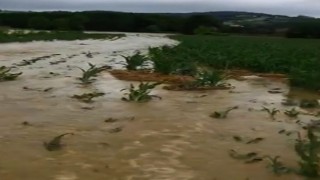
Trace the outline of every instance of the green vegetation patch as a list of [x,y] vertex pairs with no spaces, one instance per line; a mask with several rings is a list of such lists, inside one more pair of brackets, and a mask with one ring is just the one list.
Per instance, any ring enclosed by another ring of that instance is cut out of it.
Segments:
[[270,37],[234,36],[188,36],[181,35],[171,37],[181,42],[177,47],[165,47],[154,49],[150,49],[150,57],[154,62],[156,72],[161,72],[166,74],[175,73],[182,70],[188,74],[193,74],[194,65],[203,66],[214,69],[246,69],[254,72],[269,73],[281,73],[288,74],[290,79],[290,85],[295,86],[304,87],[310,89],[320,89],[320,85],[319,81],[320,77],[320,41],[313,39],[290,39]]

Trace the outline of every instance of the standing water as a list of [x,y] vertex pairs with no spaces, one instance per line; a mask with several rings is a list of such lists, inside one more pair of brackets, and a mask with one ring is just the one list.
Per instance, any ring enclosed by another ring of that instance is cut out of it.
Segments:
[[[257,153],[259,157],[270,156],[280,156],[283,163],[288,167],[297,168],[299,159],[293,150],[297,132],[302,128],[292,119],[282,113],[290,108],[280,103],[287,97],[298,99],[309,97],[320,99],[317,95],[296,91],[290,91],[285,82],[255,77],[246,77],[245,81],[229,80],[236,89],[189,92],[164,91],[160,86],[152,92],[162,97],[162,100],[155,99],[147,103],[131,103],[120,101],[123,94],[120,90],[129,86],[130,82],[117,80],[107,72],[102,73],[91,86],[82,86],[76,78],[82,75],[78,67],[86,69],[89,62],[98,66],[107,65],[122,69],[124,60],[120,55],[129,55],[138,50],[144,52],[150,47],[156,47],[166,45],[177,45],[176,41],[171,40],[162,35],[138,34],[129,34],[125,37],[113,40],[95,40],[16,43],[0,44],[0,66],[15,66],[13,70],[24,73],[16,81],[1,82],[0,91],[0,179],[7,180],[176,180],[268,180],[276,179],[285,180],[304,179],[294,174],[276,176],[268,166],[269,162],[264,159],[258,162],[232,158],[230,152],[244,154],[252,152]],[[94,90],[105,92],[104,96],[94,99],[94,103],[86,104],[71,98],[75,94],[87,93]],[[52,138],[65,133],[73,133],[62,138],[63,147],[57,151],[49,151],[44,147],[44,142],[48,143]],[[239,106],[224,119],[215,119],[209,116],[214,112],[223,110],[235,106]],[[262,107],[275,108],[281,111],[272,119],[265,111],[261,111]],[[299,116],[300,121],[307,122],[314,117],[307,111],[299,109],[305,113]],[[41,61],[28,65],[18,66],[24,60],[29,60],[42,56]],[[282,93],[271,93],[267,91],[274,88],[281,88]],[[284,130],[291,133],[281,134]]]

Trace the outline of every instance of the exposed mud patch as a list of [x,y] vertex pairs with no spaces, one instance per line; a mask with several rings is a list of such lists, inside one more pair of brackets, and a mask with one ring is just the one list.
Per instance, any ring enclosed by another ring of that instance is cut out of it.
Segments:
[[117,70],[113,70],[109,72],[115,77],[120,80],[133,81],[144,81],[159,82],[169,84],[182,84],[190,82],[194,80],[195,79],[189,76],[169,75],[165,75],[158,73],[151,72],[146,70],[147,71],[135,71]]

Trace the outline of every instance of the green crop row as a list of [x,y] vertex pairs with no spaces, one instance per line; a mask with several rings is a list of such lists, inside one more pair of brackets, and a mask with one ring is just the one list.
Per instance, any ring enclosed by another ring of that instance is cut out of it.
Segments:
[[271,37],[226,36],[186,36],[181,35],[171,37],[181,42],[178,46],[172,47],[166,47],[150,49],[150,56],[155,64],[155,71],[166,73],[170,73],[180,71],[184,71],[192,73],[194,70],[194,66],[203,66],[218,69],[246,69],[254,72],[271,73],[284,73],[289,75],[291,85],[312,89],[320,89],[320,40],[306,39],[290,39]]

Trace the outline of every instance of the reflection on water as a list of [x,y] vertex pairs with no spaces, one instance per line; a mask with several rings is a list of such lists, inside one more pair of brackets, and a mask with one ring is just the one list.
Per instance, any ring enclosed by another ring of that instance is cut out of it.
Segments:
[[[289,89],[284,82],[248,76],[246,81],[229,80],[236,88],[230,91],[224,90],[193,92],[174,92],[163,90],[159,87],[153,93],[161,96],[163,100],[154,100],[147,103],[129,103],[120,101],[123,93],[119,91],[130,83],[117,80],[107,73],[102,73],[91,87],[83,87],[77,83],[76,77],[81,74],[75,66],[87,66],[84,62],[88,60],[83,55],[54,66],[46,61],[19,68],[25,74],[17,81],[0,83],[0,152],[1,156],[0,167],[0,178],[6,180],[42,180],[46,179],[59,180],[158,180],[242,180],[249,179],[269,180],[276,179],[287,180],[304,179],[295,175],[275,176],[267,166],[267,161],[248,164],[230,157],[228,153],[231,149],[241,152],[255,152],[261,155],[280,156],[283,163],[290,167],[297,167],[298,158],[294,151],[295,133],[288,135],[278,134],[280,130],[293,131],[301,131],[301,127],[282,113],[292,107],[282,106],[283,98],[308,98],[319,99],[319,95]],[[175,42],[162,37],[144,35],[138,37],[132,36],[112,42],[102,42],[86,41],[89,47],[101,53],[89,60],[98,64],[111,64],[105,57],[110,55],[117,48],[125,54],[137,49],[145,49],[149,46]],[[94,103],[87,105],[70,98],[74,94],[89,92],[95,89],[105,92],[105,96],[97,98]],[[63,55],[74,54],[78,46],[68,43],[68,48],[55,46],[56,41],[41,51],[29,54],[31,57],[58,51]],[[62,133],[74,133],[74,136],[66,136],[62,141],[65,145],[62,150],[50,152],[44,148],[43,143]],[[240,107],[231,112],[226,119],[215,119],[208,117],[212,112],[222,110],[234,106]],[[23,58],[16,47],[17,52],[0,58],[2,65],[15,63]],[[261,111],[262,106],[279,109],[283,111],[275,116],[276,120],[271,120],[267,113]],[[262,142],[250,144],[234,141],[234,135],[245,139],[264,138]],[[23,90],[25,86],[32,88],[54,88],[48,92]],[[306,122],[316,117],[307,114],[299,115],[299,120]],[[268,93],[272,88],[281,88],[282,93]],[[34,45],[38,47],[37,43],[30,43],[23,46],[24,51]],[[49,71],[60,74],[51,77]],[[316,110],[301,109],[301,111],[312,112]],[[0,47],[0,52],[5,52],[6,47]],[[119,127],[122,131],[113,131]]]

